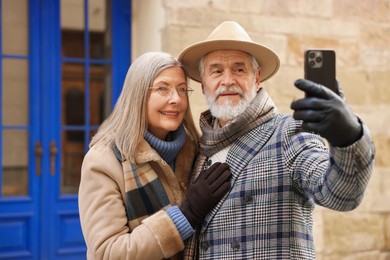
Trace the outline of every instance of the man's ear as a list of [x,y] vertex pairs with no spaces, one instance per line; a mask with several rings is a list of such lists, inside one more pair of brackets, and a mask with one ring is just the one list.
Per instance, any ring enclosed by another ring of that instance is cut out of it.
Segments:
[[256,88],[258,92],[261,88],[260,84],[261,78],[261,68],[259,67],[255,73],[256,87]]

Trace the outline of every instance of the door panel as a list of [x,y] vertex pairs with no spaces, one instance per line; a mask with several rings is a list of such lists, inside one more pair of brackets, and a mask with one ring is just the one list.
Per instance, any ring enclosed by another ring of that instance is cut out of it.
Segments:
[[[63,0],[0,0],[1,19],[0,30],[0,48],[1,52],[0,73],[0,173],[0,259],[85,259],[85,245],[79,221],[77,197],[82,159],[86,153],[91,136],[110,112],[119,92],[130,62],[130,0],[80,0],[75,1]],[[114,49],[122,52],[113,52]]]
[[[44,74],[51,74],[54,81],[42,87],[49,96],[42,102],[47,102],[46,106],[50,107],[49,122],[57,122],[55,125],[49,123],[42,128],[49,130],[48,137],[44,142],[48,148],[48,173],[43,179],[50,186],[42,192],[47,199],[47,213],[41,217],[47,220],[48,225],[43,226],[41,234],[47,234],[51,244],[46,256],[50,259],[85,259],[85,245],[80,226],[78,211],[77,196],[80,177],[81,164],[88,147],[90,139],[89,133],[92,128],[98,128],[98,123],[91,125],[93,118],[102,116],[95,113],[105,112],[100,109],[102,90],[111,91],[110,81],[100,80],[106,76],[100,67],[112,64],[112,60],[106,58],[105,53],[111,50],[107,37],[112,38],[110,34],[105,33],[107,21],[112,16],[105,13],[111,1],[74,1],[62,0],[53,5],[52,1],[47,1],[47,5],[51,5],[50,15],[43,18],[51,20],[43,35],[43,39],[50,39],[45,34],[51,37],[49,50],[56,59],[50,60],[44,68]],[[92,33],[88,29],[91,24],[99,23]],[[97,15],[91,18],[91,7]],[[93,112],[89,109],[91,105],[97,108]],[[99,60],[91,58],[92,54],[99,57]],[[102,19],[98,23],[95,19]]]
[[29,14],[29,0],[3,1],[0,4],[1,15],[0,40],[1,59],[0,64],[0,159],[1,166],[0,171],[0,259],[21,258],[33,259],[38,253],[38,242],[34,235],[38,233],[39,223],[39,206],[37,177],[34,170],[35,164],[32,143],[36,135],[36,130],[31,123],[39,120],[37,111],[28,109],[37,105],[36,100],[31,99],[31,91],[40,91],[31,87],[31,57],[29,41],[31,32],[29,25],[35,25],[31,22],[32,18]]

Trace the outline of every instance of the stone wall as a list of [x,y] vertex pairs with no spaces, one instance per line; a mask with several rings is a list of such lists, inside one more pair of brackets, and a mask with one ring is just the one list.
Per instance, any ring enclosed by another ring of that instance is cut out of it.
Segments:
[[[371,130],[376,146],[376,160],[374,174],[371,180],[363,203],[355,211],[344,213],[335,212],[318,207],[315,211],[315,239],[317,255],[319,260],[338,259],[373,259],[390,259],[390,97],[390,0],[373,0],[367,1],[345,0],[320,0],[316,1],[296,0],[164,0],[163,4],[165,25],[162,29],[162,49],[177,55],[182,48],[197,41],[205,39],[214,27],[224,20],[236,20],[249,32],[253,40],[265,44],[277,52],[281,60],[281,68],[277,75],[263,84],[283,113],[290,113],[289,104],[295,98],[303,95],[292,87],[294,80],[303,77],[303,51],[310,47],[335,49],[337,56],[337,75],[348,101],[352,108],[365,122]],[[195,119],[206,107],[202,94],[198,85],[192,81],[193,86],[197,91],[191,98]]]

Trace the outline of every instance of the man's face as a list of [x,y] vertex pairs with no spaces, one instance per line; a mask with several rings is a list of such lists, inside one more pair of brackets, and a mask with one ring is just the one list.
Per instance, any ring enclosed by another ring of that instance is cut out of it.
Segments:
[[245,52],[233,50],[222,50],[212,52],[206,55],[204,59],[204,70],[202,75],[202,90],[206,97],[207,102],[210,107],[210,110],[213,116],[219,119],[221,126],[225,125],[229,121],[233,119],[243,112],[248,107],[260,88],[260,69],[254,72],[250,56]]

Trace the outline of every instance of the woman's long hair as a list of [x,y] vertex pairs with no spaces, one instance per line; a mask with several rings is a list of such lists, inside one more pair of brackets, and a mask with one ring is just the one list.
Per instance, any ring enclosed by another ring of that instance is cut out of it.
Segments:
[[[108,118],[102,123],[97,132],[90,142],[90,147],[96,144],[101,144],[107,146],[112,146],[116,145],[123,158],[135,162],[135,155],[138,145],[144,137],[144,133],[147,128],[146,106],[148,98],[148,90],[152,85],[157,76],[165,69],[176,66],[181,67],[186,75],[186,81],[188,81],[187,74],[179,61],[170,54],[163,52],[147,52],[138,58],[133,62],[128,70],[123,87],[122,91],[112,112]],[[187,96],[188,108],[183,123],[186,129],[187,133],[195,144],[198,145],[199,133],[195,126],[190,108],[188,97]]]

